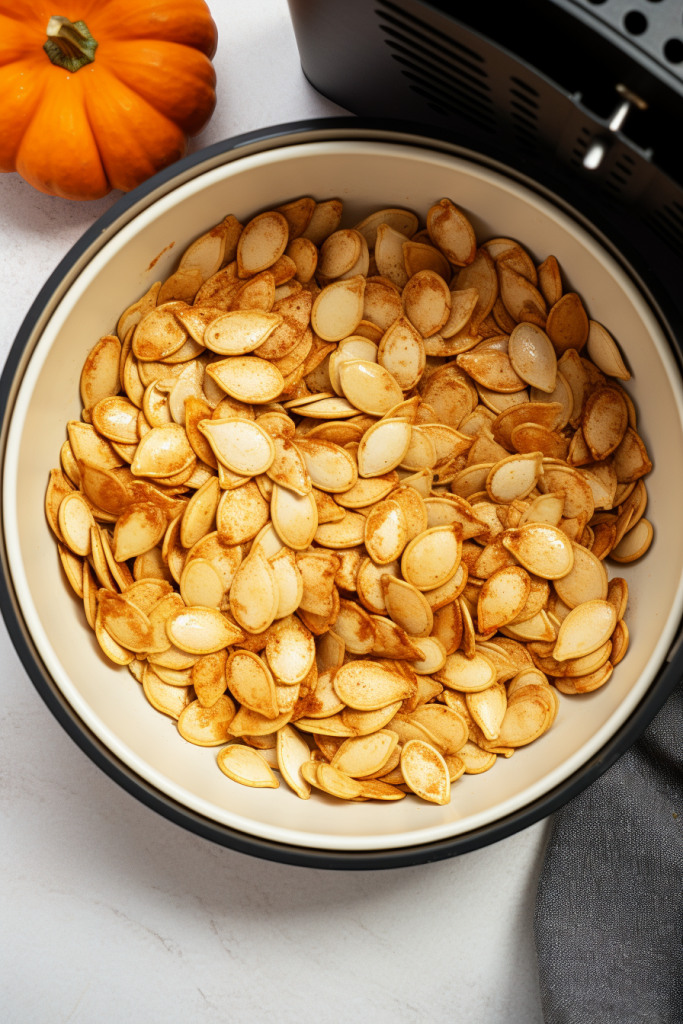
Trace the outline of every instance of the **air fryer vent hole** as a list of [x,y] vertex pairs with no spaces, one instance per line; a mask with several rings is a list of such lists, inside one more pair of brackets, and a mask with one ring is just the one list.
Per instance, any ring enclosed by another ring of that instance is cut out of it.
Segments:
[[681,18],[681,4],[675,0],[661,1],[653,0],[572,0],[599,21],[605,23],[621,37],[644,52],[677,78],[683,79],[683,44]]
[[451,65],[447,67],[434,65],[431,61],[426,60],[420,53],[411,53],[407,47],[398,44],[392,40],[386,39],[386,44],[393,51],[391,55],[393,60],[414,72],[423,80],[428,83],[435,80],[445,82],[456,90],[463,90],[467,96],[483,105],[486,109],[490,109],[491,104],[488,96],[484,90],[489,87],[462,75],[459,70]]
[[[393,22],[401,27],[405,27],[405,21],[417,26],[424,32],[428,33],[431,37],[430,42],[437,40],[441,47],[445,46],[448,50],[452,50],[466,55],[470,58],[480,63],[485,63],[485,59],[475,51],[467,47],[400,8],[387,0],[377,0],[385,10],[376,10],[377,14],[388,21]],[[400,20],[392,18],[388,11],[394,12]]]

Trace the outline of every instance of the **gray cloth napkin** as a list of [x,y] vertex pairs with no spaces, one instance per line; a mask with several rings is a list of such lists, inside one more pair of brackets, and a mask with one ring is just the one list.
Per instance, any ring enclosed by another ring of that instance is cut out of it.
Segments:
[[682,1024],[683,1013],[683,683],[679,685],[640,740],[602,777],[556,814],[537,893],[535,932],[545,1024]]

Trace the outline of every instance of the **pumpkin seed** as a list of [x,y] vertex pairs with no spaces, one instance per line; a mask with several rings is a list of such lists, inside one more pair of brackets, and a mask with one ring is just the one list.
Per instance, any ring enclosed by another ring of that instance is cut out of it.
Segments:
[[555,590],[564,604],[571,609],[587,601],[595,599],[607,600],[608,586],[607,574],[601,561],[590,551],[578,544],[573,543],[574,563],[570,572],[562,578],[555,581]]
[[374,255],[377,268],[380,274],[387,278],[401,290],[406,284],[409,277],[405,264],[403,247],[408,238],[385,222],[377,226],[375,237]]
[[118,338],[111,334],[100,339],[87,356],[81,373],[80,384],[80,391],[84,409],[90,410],[103,400],[111,396],[116,396],[120,389],[120,381],[121,343]]
[[422,337],[427,338],[435,334],[448,322],[451,306],[451,294],[445,281],[440,275],[431,270],[422,270],[410,278],[403,291],[403,302],[406,316]]
[[229,696],[224,694],[209,708],[205,708],[196,700],[187,705],[181,712],[178,718],[178,730],[181,736],[189,742],[201,746],[216,746],[226,742],[230,738],[229,727],[235,715],[235,705]]
[[332,387],[337,394],[342,397],[343,393],[339,377],[339,368],[342,362],[357,360],[362,360],[368,362],[377,362],[378,348],[374,343],[364,338],[353,335],[345,339],[333,350],[329,360],[329,376]]
[[557,464],[546,464],[538,485],[540,490],[545,493],[558,493],[564,490],[565,498],[563,514],[567,519],[579,516],[584,516],[587,522],[592,516],[594,511],[594,502],[592,490],[586,478],[581,476],[577,470]]
[[[91,533],[95,523],[91,511],[83,497],[79,492],[71,490],[61,499],[57,518],[59,530],[58,537],[62,538],[68,547],[74,554],[84,557],[91,552]],[[56,490],[52,493],[57,496]]]
[[466,694],[466,701],[468,710],[473,720],[479,727],[487,740],[498,740],[507,709],[508,701],[505,686],[500,682],[483,691]]
[[429,637],[433,627],[433,613],[424,595],[414,586],[389,574],[382,574],[381,581],[387,611],[390,617],[413,638],[420,637],[424,638]]
[[381,730],[371,735],[346,739],[341,744],[332,758],[332,767],[345,774],[355,778],[371,775],[381,769],[388,761],[390,756],[396,748],[398,741],[397,735],[393,731]]
[[316,204],[311,197],[304,197],[278,207],[276,211],[284,216],[288,224],[289,240],[297,239],[310,227],[312,219],[318,206],[331,207],[335,205],[339,207],[339,211],[341,215],[341,204],[336,201],[324,204]]
[[468,740],[468,729],[466,719],[456,711],[443,704],[428,704],[420,707],[410,715],[410,721],[418,724],[426,730],[433,739],[433,744],[443,756],[456,754]]
[[429,676],[439,671],[445,663],[446,657],[446,651],[440,640],[434,636],[427,637],[413,637],[412,642],[422,652],[422,658],[411,663],[413,670],[420,675],[424,675]]
[[456,523],[452,525],[435,527],[427,530],[409,542],[403,553],[401,564],[402,573],[405,579],[419,590],[424,591],[432,590],[446,583],[456,572],[460,562],[462,542],[462,531]]
[[325,341],[337,341],[352,335],[363,317],[363,303],[365,288],[365,279],[361,274],[352,278],[336,281],[324,287],[314,302],[311,317],[311,324],[316,334]]
[[241,631],[234,626],[215,608],[203,607],[180,609],[170,615],[166,622],[166,629],[169,640],[182,651],[192,654],[204,655],[223,649],[241,638]]
[[163,539],[167,526],[167,520],[163,511],[149,501],[145,503],[134,503],[128,506],[118,518],[114,532],[114,556],[117,562],[123,562],[146,552],[155,547]]
[[555,429],[564,429],[573,414],[574,404],[574,398],[572,390],[566,377],[558,370],[556,376],[555,388],[549,394],[533,386],[530,391],[530,402],[535,403],[559,403],[563,411],[558,416]]
[[467,584],[468,574],[467,568],[462,561],[453,577],[444,584],[430,591],[425,592],[425,596],[434,614],[435,613],[458,598]]
[[[137,445],[138,437],[137,431],[138,409],[127,399],[120,396],[103,398],[91,410],[93,425],[100,434],[111,441],[126,445],[131,444]],[[73,460],[73,453],[69,445],[69,452]]]
[[275,789],[279,787],[279,782],[261,753],[251,747],[235,743],[231,743],[220,751],[217,760],[218,766],[225,775],[233,781],[252,788],[270,788]]
[[218,460],[232,472],[248,477],[265,473],[273,463],[275,456],[275,449],[271,437],[257,423],[238,417],[224,419],[199,421],[198,428],[207,438]]
[[591,359],[603,373],[621,380],[629,380],[631,375],[624,363],[618,348],[608,331],[600,324],[590,319],[587,344],[587,352]]
[[279,596],[276,577],[273,568],[260,548],[256,546],[241,564],[234,576],[230,590],[230,610],[238,624],[248,632],[254,634],[263,633],[273,621],[278,608]]
[[410,443],[401,463],[401,467],[412,472],[424,469],[432,469],[437,463],[436,447],[430,434],[422,427],[414,426],[411,432]]
[[290,725],[286,725],[277,732],[277,761],[278,767],[283,777],[292,790],[302,799],[310,798],[311,789],[310,785],[302,775],[301,768],[310,758],[310,750],[305,742]]
[[177,720],[182,712],[193,700],[193,692],[190,686],[185,687],[170,685],[161,680],[151,665],[145,664],[142,684],[145,696],[150,704],[157,710]]
[[635,430],[629,427],[626,431],[622,440],[614,454],[614,467],[619,483],[632,482],[649,473],[652,468],[652,463],[649,458],[644,444]]
[[525,498],[535,487],[543,470],[542,457],[538,451],[526,455],[510,456],[502,460],[492,467],[486,479],[486,489],[493,502],[507,503]]
[[545,523],[529,523],[520,528],[508,530],[501,540],[506,549],[511,552],[526,569],[544,579],[558,579],[568,574],[573,566],[574,555],[571,543],[563,532],[557,528]]
[[478,329],[483,320],[489,315],[498,296],[498,281],[494,262],[489,253],[483,248],[479,248],[473,261],[459,271],[455,283],[454,290],[463,291],[474,288],[478,294],[477,302],[472,314],[472,322],[474,330]]
[[[311,719],[327,719],[337,715],[343,710],[344,706],[333,687],[333,680],[338,666],[320,672],[313,698],[306,707],[307,717]],[[329,633],[324,636],[329,636]]]
[[372,711],[387,707],[397,701],[405,699],[410,693],[411,683],[397,672],[372,661],[358,660],[344,665],[338,670],[334,680],[334,688],[345,705],[360,711]]
[[378,657],[389,659],[408,660],[420,657],[420,653],[403,629],[384,616],[371,616],[374,635],[372,654]]
[[196,458],[187,440],[187,436],[183,427],[175,423],[168,423],[152,428],[139,442],[131,470],[134,475],[155,478],[165,478],[182,472],[190,467]]
[[70,584],[78,597],[83,598],[83,582],[84,564],[81,559],[74,555],[65,545],[58,541],[58,549],[61,562]]
[[350,271],[356,264],[361,254],[362,238],[357,231],[350,229],[344,229],[333,232],[321,245],[319,264],[319,270],[323,277],[330,279],[338,278]]
[[302,496],[276,484],[273,489],[270,509],[273,525],[284,544],[295,550],[303,550],[311,544],[318,528],[317,507],[312,493]]
[[442,276],[446,282],[450,282],[451,276],[451,269],[447,260],[440,251],[431,244],[431,239],[428,243],[414,239],[403,243],[403,259],[408,277],[412,277],[416,273],[424,269],[432,270]]
[[284,252],[289,236],[289,227],[284,215],[275,211],[267,211],[249,221],[240,235],[236,254],[239,277],[246,277],[261,272],[274,264]]
[[480,385],[495,392],[510,393],[525,390],[525,382],[515,371],[507,353],[490,348],[463,353],[457,357],[457,363]]
[[407,542],[408,537],[405,519],[400,506],[395,502],[389,499],[381,502],[373,508],[366,520],[364,538],[366,547],[370,556],[376,564],[385,565],[399,558]]
[[550,256],[537,268],[538,278],[538,286],[550,308],[562,297],[562,285],[559,264],[555,256]]
[[358,450],[358,472],[361,477],[379,477],[389,472],[401,463],[409,447],[412,433],[411,425],[405,419],[383,419],[370,428],[362,437]]
[[296,446],[303,456],[307,471],[314,485],[320,490],[331,493],[347,492],[357,483],[358,473],[355,461],[350,454],[342,448],[330,441],[304,438],[297,442]]
[[399,317],[389,328],[382,338],[377,358],[380,365],[386,370],[402,390],[408,390],[416,385],[425,367],[425,351],[422,337],[406,317]]
[[257,356],[247,355],[222,360],[207,367],[207,372],[221,388],[234,398],[246,403],[264,404],[272,401],[283,391],[284,379],[277,367],[270,362]]
[[385,369],[376,363],[360,360],[349,360],[341,363],[338,368],[340,385],[344,395],[355,408],[371,415],[382,416],[402,400],[402,392],[392,375]]
[[449,688],[466,693],[478,692],[486,689],[495,683],[497,674],[495,665],[488,656],[476,651],[472,658],[468,658],[463,651],[457,650],[447,656],[444,666],[433,674],[435,678]]
[[371,558],[363,558],[359,565],[355,583],[358,593],[359,599],[365,608],[376,614],[384,614],[387,610],[382,582],[382,576],[388,576],[397,577],[399,573],[399,564],[397,560],[383,565],[376,564]]
[[641,518],[636,526],[629,530],[611,551],[610,556],[613,560],[622,563],[632,562],[646,553],[650,546],[653,538],[653,528],[647,520]]
[[449,261],[457,266],[465,266],[472,263],[475,257],[477,247],[474,231],[466,216],[448,199],[442,199],[438,204],[430,208],[427,214],[427,230],[432,241],[444,254]]
[[479,593],[477,611],[478,628],[481,633],[492,632],[515,620],[525,606],[530,593],[531,582],[527,573],[518,566],[510,566],[501,569],[491,575],[482,586]]
[[[309,240],[318,247],[337,228],[341,218],[343,206],[341,202],[335,199],[319,203],[315,203],[307,225],[298,235]],[[311,200],[306,199],[306,211],[308,211]],[[304,219],[302,216],[298,226],[300,227]],[[295,233],[290,237],[298,237]],[[303,204],[302,200],[298,201]]]
[[374,250],[376,242],[377,232],[380,225],[385,224],[409,238],[414,235],[418,227],[418,219],[412,212],[397,208],[387,208],[373,213],[355,225],[355,230],[359,231],[366,239],[369,249]]
[[74,456],[78,462],[84,462],[92,466],[105,470],[118,468],[124,464],[123,460],[117,455],[109,442],[99,436],[94,428],[88,424],[75,421],[70,421],[67,425],[69,440]]
[[[501,301],[511,318],[518,323],[523,322],[533,323],[542,328],[546,327],[547,307],[544,298],[534,285],[518,272],[504,256],[497,261],[497,268]],[[494,317],[497,310],[494,306]]]
[[497,739],[498,744],[516,748],[527,745],[545,732],[551,723],[553,712],[550,707],[551,696],[550,691],[547,700],[537,694],[530,695],[525,699],[508,705]]
[[284,253],[293,261],[295,268],[296,280],[302,284],[308,283],[313,277],[317,268],[318,260],[318,252],[314,244],[310,240],[300,237],[291,239]]
[[608,601],[595,599],[583,603],[574,608],[562,622],[553,653],[553,657],[560,662],[581,657],[591,653],[603,645],[610,637],[616,624],[617,618],[614,606]]
[[461,422],[472,410],[473,403],[472,394],[467,384],[462,380],[463,374],[457,365],[447,365],[430,376],[422,393],[423,402],[431,406],[438,421],[453,428],[458,429]]
[[237,356],[252,352],[268,338],[283,320],[279,314],[251,308],[222,313],[207,326],[202,341],[211,351],[228,356]]
[[519,323],[510,336],[508,352],[512,366],[518,376],[528,384],[544,393],[551,394],[556,388],[557,359],[551,342],[544,330],[532,323]]
[[181,595],[187,607],[200,606],[211,608],[219,608],[222,600],[224,591],[221,577],[211,562],[205,559],[196,558],[186,563],[181,577],[180,584]]
[[404,745],[401,755],[401,772],[410,790],[426,801],[442,805],[450,802],[450,773],[443,756],[428,743],[422,740],[412,739]]
[[177,683],[173,683],[171,679],[166,677],[174,671],[158,667],[154,671],[172,685],[184,685],[181,681],[186,679],[193,686],[201,706],[207,708],[212,707],[225,692],[227,683],[225,671],[227,659],[227,652],[224,650],[202,657],[193,665],[191,669],[176,673],[179,678]]
[[227,661],[225,676],[229,690],[238,702],[248,709],[270,720],[275,720],[279,716],[275,684],[269,668],[257,654],[246,650],[237,650],[232,653]]
[[[388,279],[380,278],[368,280],[365,290],[363,305],[363,322],[367,322],[379,328],[380,334],[384,333],[403,312],[400,292]],[[356,329],[356,334],[360,329],[360,323]]]
[[587,340],[589,328],[587,315],[579,297],[576,293],[567,293],[555,303],[548,313],[546,330],[559,358],[569,347],[579,352]]
[[523,277],[534,285],[538,285],[537,273],[533,261],[520,245],[516,241],[506,238],[494,238],[484,243],[482,248],[488,252],[491,257],[496,263],[503,258],[511,266]]
[[306,678],[315,661],[315,646],[311,634],[295,616],[290,616],[280,620],[269,631],[266,646],[266,651],[269,665],[279,682],[292,686]]
[[599,460],[604,459],[618,448],[625,434],[628,424],[628,411],[622,395],[615,388],[608,387],[595,390],[586,401],[582,417],[582,432],[587,445],[594,459]]

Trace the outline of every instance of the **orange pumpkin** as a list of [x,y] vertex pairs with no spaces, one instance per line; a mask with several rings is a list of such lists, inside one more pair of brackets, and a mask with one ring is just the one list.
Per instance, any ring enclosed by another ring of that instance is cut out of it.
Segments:
[[32,185],[46,193],[72,199],[98,199],[113,189],[130,190],[186,153],[187,137],[199,133],[209,119],[215,106],[215,75],[211,60],[216,48],[217,30],[204,0],[63,0],[45,5],[41,0],[0,0],[0,171],[17,171]]

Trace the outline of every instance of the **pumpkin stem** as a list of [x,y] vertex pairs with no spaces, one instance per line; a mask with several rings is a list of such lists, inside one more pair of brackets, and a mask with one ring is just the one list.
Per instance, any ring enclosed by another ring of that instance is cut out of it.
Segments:
[[98,42],[94,39],[83,21],[71,22],[68,18],[61,16],[54,16],[49,19],[46,31],[48,38],[43,47],[52,63],[71,72],[75,72],[85,65],[93,62]]

